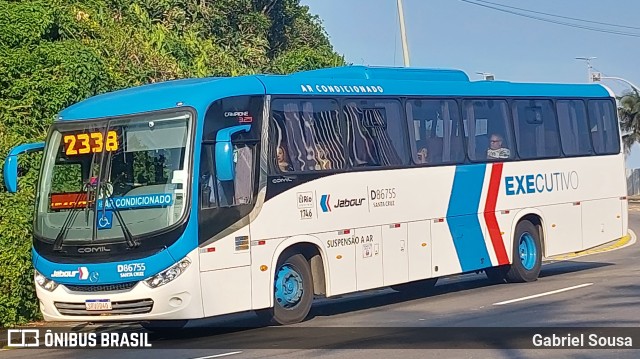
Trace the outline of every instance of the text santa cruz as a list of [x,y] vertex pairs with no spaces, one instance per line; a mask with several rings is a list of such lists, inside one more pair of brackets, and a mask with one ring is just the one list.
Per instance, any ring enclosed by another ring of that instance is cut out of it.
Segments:
[[301,84],[300,87],[302,92],[307,93],[383,93],[384,91],[383,87],[377,85],[373,86],[369,85],[331,85],[319,84],[313,85],[305,84]]

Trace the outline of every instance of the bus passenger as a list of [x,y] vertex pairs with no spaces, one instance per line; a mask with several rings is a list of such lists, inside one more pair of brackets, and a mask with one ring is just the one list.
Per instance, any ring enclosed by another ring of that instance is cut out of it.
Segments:
[[288,172],[293,171],[293,170],[292,166],[288,163],[287,158],[287,156],[285,150],[283,146],[278,146],[277,149],[277,156],[276,156],[278,167],[281,173],[282,172]]
[[424,164],[428,163],[428,158],[427,160],[428,154],[428,152],[426,147],[422,147],[417,153],[417,164]]
[[510,150],[507,148],[502,146],[503,142],[503,137],[498,134],[492,134],[490,138],[490,143],[489,148],[487,151],[487,159],[506,159],[510,158]]

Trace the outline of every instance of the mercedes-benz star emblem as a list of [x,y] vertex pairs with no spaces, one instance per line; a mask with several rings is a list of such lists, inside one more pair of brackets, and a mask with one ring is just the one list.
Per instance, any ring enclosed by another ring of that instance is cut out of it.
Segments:
[[91,272],[89,278],[90,282],[94,283],[98,281],[99,277],[99,273],[97,272]]

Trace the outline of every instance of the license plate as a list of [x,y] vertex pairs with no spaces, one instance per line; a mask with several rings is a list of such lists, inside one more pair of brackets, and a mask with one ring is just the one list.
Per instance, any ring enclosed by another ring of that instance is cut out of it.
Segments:
[[86,300],[85,302],[85,306],[87,311],[101,311],[112,310],[112,305],[110,299],[95,299],[93,300]]

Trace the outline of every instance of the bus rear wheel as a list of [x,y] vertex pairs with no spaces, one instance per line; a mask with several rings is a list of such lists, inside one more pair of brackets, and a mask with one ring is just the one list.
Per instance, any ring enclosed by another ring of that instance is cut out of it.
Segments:
[[260,311],[258,315],[261,319],[269,321],[270,323],[284,325],[302,322],[307,316],[310,310],[313,299],[313,284],[311,272],[307,259],[301,253],[284,254],[278,262],[274,278],[274,307],[267,310]]
[[539,232],[535,225],[525,219],[517,224],[514,237],[513,250],[513,262],[510,267],[505,276],[508,282],[529,282],[536,281],[540,273],[542,256],[541,241]]

